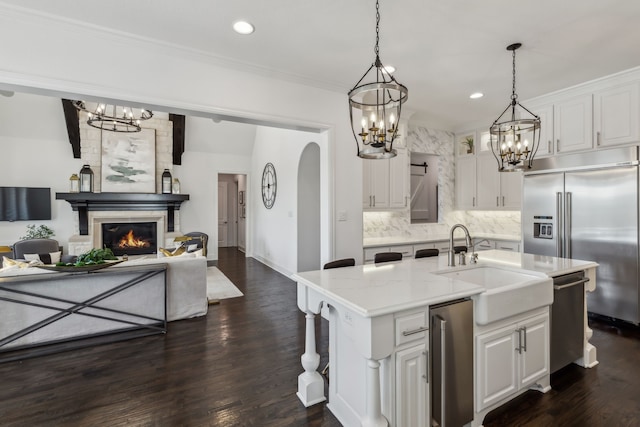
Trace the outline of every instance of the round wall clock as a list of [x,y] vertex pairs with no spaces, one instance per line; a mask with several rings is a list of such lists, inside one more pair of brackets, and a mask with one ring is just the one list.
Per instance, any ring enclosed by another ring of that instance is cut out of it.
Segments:
[[264,205],[267,209],[271,209],[275,201],[276,195],[277,182],[276,173],[275,169],[272,163],[267,163],[265,166],[262,177],[262,197]]

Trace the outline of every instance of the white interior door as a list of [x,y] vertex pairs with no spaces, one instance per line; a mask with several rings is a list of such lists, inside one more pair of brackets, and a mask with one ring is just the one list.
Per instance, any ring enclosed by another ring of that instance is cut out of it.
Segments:
[[228,189],[227,182],[218,182],[218,247],[228,247],[228,220],[229,222],[228,213]]

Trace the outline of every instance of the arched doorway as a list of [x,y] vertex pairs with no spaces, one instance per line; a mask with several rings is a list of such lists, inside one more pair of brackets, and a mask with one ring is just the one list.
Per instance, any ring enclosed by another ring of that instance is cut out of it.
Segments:
[[315,143],[309,143],[302,152],[299,163],[298,172],[297,209],[298,213],[297,232],[297,253],[298,257],[297,268],[298,272],[320,269],[321,259],[321,206],[320,183],[320,147]]

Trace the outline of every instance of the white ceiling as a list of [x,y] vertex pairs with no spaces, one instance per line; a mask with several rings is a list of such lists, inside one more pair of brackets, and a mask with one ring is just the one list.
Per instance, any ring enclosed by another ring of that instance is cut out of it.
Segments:
[[[395,78],[409,88],[408,108],[416,112],[413,118],[449,129],[462,123],[496,117],[508,104],[511,88],[511,54],[504,49],[515,41],[524,45],[517,53],[517,92],[523,100],[640,65],[640,0],[381,0],[380,55],[383,63],[397,67]],[[4,3],[55,16],[208,53],[224,64],[245,67],[285,79],[299,81],[347,93],[374,60],[375,24],[375,0],[180,0],[112,0],[108,2],[92,0],[0,0]],[[239,19],[249,20],[257,29],[252,36],[241,36],[232,31],[231,24]],[[486,94],[481,100],[470,100],[469,95],[477,90]]]

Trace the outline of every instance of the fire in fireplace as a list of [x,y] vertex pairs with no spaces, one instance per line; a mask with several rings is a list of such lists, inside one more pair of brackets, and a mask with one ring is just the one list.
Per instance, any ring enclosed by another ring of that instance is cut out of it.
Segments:
[[116,256],[153,254],[157,252],[157,224],[154,222],[142,222],[138,223],[102,223],[102,240],[104,248],[110,248]]

